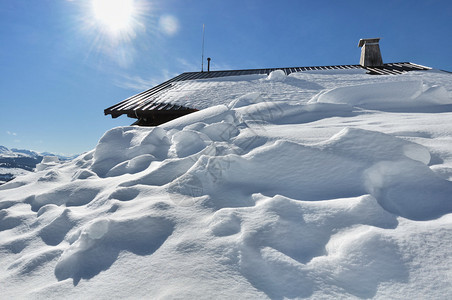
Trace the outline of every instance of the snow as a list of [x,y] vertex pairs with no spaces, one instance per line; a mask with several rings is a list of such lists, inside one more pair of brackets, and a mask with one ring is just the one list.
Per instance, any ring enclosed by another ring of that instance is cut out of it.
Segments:
[[447,299],[451,294],[452,186],[452,77],[448,73],[432,70],[393,76],[368,76],[358,69],[293,73],[289,75],[276,71],[267,76],[241,76],[176,83],[163,98],[199,104],[204,109],[154,128],[120,127],[107,131],[94,149],[69,162],[60,162],[54,158],[45,158],[35,173],[27,174],[0,186],[0,276],[1,298],[101,298],[198,298],[202,299],[221,298],[363,298],[392,299],[421,298]]
[[284,81],[286,78],[286,76],[283,70],[276,70],[274,71],[273,71],[268,75],[267,80],[274,81]]
[[372,109],[381,109],[385,110],[395,108],[401,108],[412,109],[418,106],[425,107],[423,106],[442,104],[450,104],[450,98],[449,94],[444,87],[435,85],[429,86],[422,83],[422,81],[407,81],[403,82],[386,82],[375,84],[368,84],[346,87],[336,88],[321,94],[310,102],[336,103],[340,103]]
[[38,171],[42,171],[51,167],[58,165],[60,162],[58,157],[54,156],[44,156],[42,160],[39,164],[36,165],[36,170]]

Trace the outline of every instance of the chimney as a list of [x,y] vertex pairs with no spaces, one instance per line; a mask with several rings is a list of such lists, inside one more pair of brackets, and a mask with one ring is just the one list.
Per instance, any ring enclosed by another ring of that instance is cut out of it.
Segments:
[[359,42],[358,47],[362,47],[361,51],[360,64],[364,67],[371,67],[382,66],[383,64],[382,58],[379,46],[379,42],[380,38],[373,38],[371,39],[360,39]]
[[211,58],[209,57],[207,58],[208,64],[207,71],[210,72],[210,64]]

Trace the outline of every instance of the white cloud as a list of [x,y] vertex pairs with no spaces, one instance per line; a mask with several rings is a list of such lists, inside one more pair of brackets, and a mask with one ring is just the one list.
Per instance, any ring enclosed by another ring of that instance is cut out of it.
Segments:
[[195,72],[200,70],[201,66],[188,61],[186,59],[180,58],[176,58],[176,60],[180,66],[182,66],[184,70],[184,72],[191,72],[195,71]]
[[162,82],[158,82],[155,78],[143,78],[139,76],[124,75],[121,79],[119,79],[115,80],[115,85],[122,88],[135,90],[140,91],[151,88],[152,87]]
[[13,132],[7,131],[6,132],[8,135],[17,136],[17,133]]
[[159,27],[162,32],[170,36],[174,35],[178,32],[179,28],[179,22],[177,18],[171,15],[165,15],[160,17],[159,22]]
[[120,79],[115,80],[115,85],[122,88],[130,89],[138,91],[141,91],[149,89],[170,79],[179,74],[171,73],[166,69],[162,69],[160,76],[154,76],[151,78],[145,78],[135,75],[121,75]]

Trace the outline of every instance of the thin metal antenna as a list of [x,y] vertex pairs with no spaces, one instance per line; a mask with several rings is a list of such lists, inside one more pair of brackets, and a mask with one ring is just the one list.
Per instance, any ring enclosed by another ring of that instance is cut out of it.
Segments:
[[203,24],[203,29],[202,44],[202,68],[201,72],[203,72],[203,68],[204,56],[204,44],[205,28],[205,24]]

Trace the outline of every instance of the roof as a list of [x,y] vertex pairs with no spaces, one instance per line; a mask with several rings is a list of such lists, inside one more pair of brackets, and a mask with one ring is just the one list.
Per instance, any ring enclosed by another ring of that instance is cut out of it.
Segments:
[[139,119],[133,125],[155,126],[190,113],[197,111],[197,109],[178,104],[171,103],[162,97],[176,82],[232,76],[253,75],[267,75],[276,70],[282,70],[287,75],[292,74],[290,73],[318,70],[364,69],[371,75],[396,75],[417,70],[429,70],[429,67],[424,66],[408,62],[400,63],[388,63],[378,67],[364,67],[360,65],[313,66],[309,67],[300,67],[278,68],[254,69],[232,70],[201,72],[187,72],[179,75],[152,88],[130,97],[104,110],[104,115],[110,115],[114,118],[118,117],[124,114],[132,118]]

